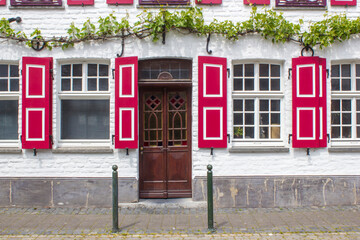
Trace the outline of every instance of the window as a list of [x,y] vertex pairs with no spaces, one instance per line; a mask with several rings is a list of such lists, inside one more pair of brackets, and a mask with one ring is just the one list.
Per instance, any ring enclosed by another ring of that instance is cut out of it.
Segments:
[[0,64],[0,143],[17,142],[18,138],[18,112],[19,90],[19,68],[17,64]]
[[62,4],[62,0],[12,0],[10,1],[11,5],[12,6],[61,6]]
[[254,141],[269,141],[280,140],[281,136],[281,107],[283,95],[281,91],[281,68],[280,64],[266,63],[247,63],[243,64],[235,64],[233,67],[234,76],[233,83],[233,91],[232,95],[233,101],[233,137],[235,142]]
[[188,0],[139,0],[139,4],[142,5],[189,5],[190,3],[190,1]]
[[297,0],[299,1],[291,0],[276,0],[276,7],[326,7],[326,0]]
[[360,140],[360,68],[360,64],[352,63],[344,63],[340,64],[333,64],[331,67],[331,88],[332,92],[331,107],[331,135],[332,141],[339,142],[354,140]]
[[95,141],[100,140],[104,140],[108,141],[110,139],[109,126],[110,103],[109,80],[109,65],[102,63],[73,63],[69,64],[62,64],[61,68],[60,91],[59,95],[60,101],[60,120],[61,124],[60,131],[60,142],[63,140],[91,140]]

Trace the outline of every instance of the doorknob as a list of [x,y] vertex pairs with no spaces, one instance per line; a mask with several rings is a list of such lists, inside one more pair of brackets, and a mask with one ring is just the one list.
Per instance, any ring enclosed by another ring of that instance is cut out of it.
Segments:
[[140,153],[142,156],[143,152],[143,147],[140,147]]

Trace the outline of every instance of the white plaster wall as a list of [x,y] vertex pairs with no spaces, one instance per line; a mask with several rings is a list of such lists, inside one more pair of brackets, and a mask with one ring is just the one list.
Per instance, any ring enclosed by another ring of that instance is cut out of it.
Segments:
[[[288,80],[288,70],[291,66],[291,58],[300,56],[301,47],[297,43],[274,44],[258,36],[246,36],[235,42],[226,40],[219,36],[211,35],[210,49],[214,52],[211,56],[226,57],[229,69],[233,61],[242,60],[274,60],[283,62],[282,69],[282,85],[284,94],[282,136],[281,146],[290,148],[289,153],[229,153],[228,149],[214,149],[214,156],[210,156],[210,150],[197,148],[198,90],[197,56],[206,56],[206,38],[172,32],[166,35],[166,44],[154,43],[149,39],[140,40],[131,38],[126,39],[124,56],[137,56],[141,59],[171,57],[193,59],[193,95],[192,110],[193,150],[192,159],[193,165],[192,176],[206,175],[206,165],[210,163],[214,166],[214,174],[219,176],[256,175],[356,175],[360,166],[360,153],[329,153],[327,148],[321,149],[312,149],[309,157],[304,149],[294,149],[287,143],[288,135],[292,132],[291,115],[291,80]],[[138,150],[130,150],[130,156],[125,156],[125,150],[114,149],[114,153],[84,154],[66,154],[54,153],[50,150],[39,150],[37,156],[33,156],[32,150],[24,150],[18,154],[0,154],[0,177],[111,177],[111,165],[118,164],[120,177],[138,177]],[[77,7],[69,7],[64,0],[62,9],[40,9],[10,8],[8,0],[8,6],[1,7],[0,17],[6,18],[20,16],[23,20],[20,24],[11,23],[16,29],[30,33],[37,27],[47,36],[65,36],[70,23],[74,22],[78,27],[89,18],[95,23],[100,15],[104,17],[113,12],[119,19],[128,13],[132,23],[136,21],[136,16],[143,10],[136,4],[129,6],[108,6],[104,0],[95,0],[95,6]],[[20,61],[22,56],[46,57],[54,57],[53,108],[53,131],[55,143],[53,148],[59,148],[58,104],[59,62],[70,60],[102,59],[109,61],[114,69],[114,59],[121,50],[121,40],[99,43],[86,43],[64,50],[58,49],[36,52],[18,43],[4,40],[0,43],[0,61]],[[213,19],[240,21],[245,20],[249,17],[251,9],[238,0],[223,0],[222,6],[203,6],[204,16],[207,22]],[[359,39],[355,36],[352,40],[337,44],[325,50],[315,49],[316,56],[327,58],[327,69],[331,60],[358,59],[360,55]],[[294,22],[301,18],[305,21],[321,20],[325,10],[282,10],[286,18]],[[360,12],[360,7],[328,7],[329,13],[347,12],[349,16],[357,17]],[[111,78],[110,134],[114,134],[114,80]],[[232,134],[231,93],[232,79],[228,78],[228,133]],[[330,79],[327,79],[328,87],[328,133],[330,130]],[[19,119],[19,135],[21,132],[21,102],[20,100]],[[79,144],[80,147],[101,146],[96,144]],[[111,147],[111,141],[101,145]],[[274,7],[274,0],[267,9]],[[235,144],[231,142],[227,147],[231,147]],[[17,146],[21,146],[20,141]]]

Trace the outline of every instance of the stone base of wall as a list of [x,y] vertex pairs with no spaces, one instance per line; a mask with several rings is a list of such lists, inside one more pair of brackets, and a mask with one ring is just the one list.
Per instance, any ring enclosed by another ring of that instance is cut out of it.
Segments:
[[[254,208],[263,207],[288,207],[311,206],[336,206],[355,205],[360,204],[360,175],[354,176],[257,176],[235,177],[214,177],[214,206],[221,208],[230,207],[250,207]],[[207,184],[206,177],[196,177],[193,181],[193,201],[203,201],[207,199]]]
[[[31,207],[112,207],[112,178],[0,178],[0,206]],[[134,178],[119,178],[119,202],[138,202],[138,181]]]

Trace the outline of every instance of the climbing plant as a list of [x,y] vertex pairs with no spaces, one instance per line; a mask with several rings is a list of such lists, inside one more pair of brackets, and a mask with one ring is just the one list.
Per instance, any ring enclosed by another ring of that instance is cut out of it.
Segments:
[[113,13],[105,17],[100,17],[97,22],[93,22],[89,19],[84,22],[82,26],[76,26],[72,22],[67,31],[67,36],[55,37],[47,37],[43,36],[40,30],[36,28],[28,37],[23,31],[15,31],[10,24],[8,20],[4,19],[0,20],[0,38],[23,42],[30,47],[40,43],[49,49],[56,47],[60,47],[63,49],[73,46],[77,43],[91,41],[103,41],[113,39],[122,39],[130,37],[135,37],[141,39],[149,37],[156,42],[164,32],[173,31],[195,34],[199,36],[206,36],[210,34],[218,34],[229,40],[237,40],[239,37],[250,34],[258,34],[266,39],[270,39],[275,43],[280,42],[293,41],[305,46],[318,46],[321,48],[328,47],[336,41],[343,41],[349,39],[352,35],[360,33],[360,18],[350,19],[344,14],[336,15],[331,15],[325,14],[322,21],[308,23],[305,31],[301,32],[304,28],[304,22],[300,19],[298,23],[293,23],[289,21],[280,13],[270,10],[264,10],[260,12],[253,6],[249,19],[242,22],[234,22],[230,20],[220,21],[215,19],[207,25],[204,20],[202,9],[195,7],[191,7],[180,11],[172,11],[162,8],[156,12],[145,10],[140,13],[137,17],[138,20],[130,26],[128,14],[119,20]]

